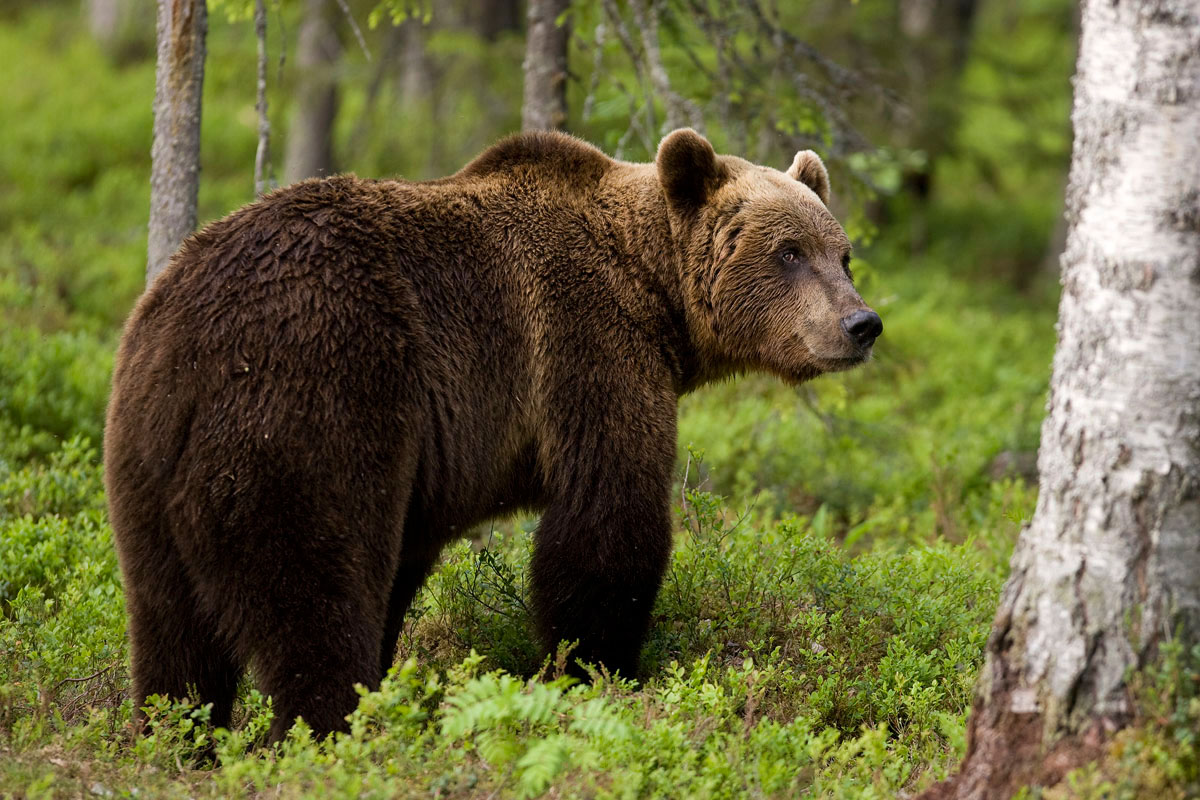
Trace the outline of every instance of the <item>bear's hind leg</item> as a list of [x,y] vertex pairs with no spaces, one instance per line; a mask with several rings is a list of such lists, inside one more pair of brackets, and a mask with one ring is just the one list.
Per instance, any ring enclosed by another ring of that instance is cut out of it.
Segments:
[[238,683],[243,670],[228,644],[219,634],[212,618],[200,609],[177,557],[173,557],[150,576],[125,576],[130,589],[127,593],[135,717],[144,724],[147,718],[142,710],[149,695],[165,695],[175,700],[186,698],[197,704],[211,703],[210,723],[215,727],[229,727]]
[[281,741],[299,716],[319,736],[348,729],[346,718],[358,704],[355,684],[361,684],[372,690],[377,688],[382,675],[379,668],[382,631],[382,607],[367,610],[355,603],[314,597],[305,612],[293,611],[290,619],[282,620],[271,635],[272,641],[259,649],[254,662],[256,682],[262,691],[272,699],[274,717],[269,736],[271,742]]
[[323,476],[279,471],[272,475],[263,466],[243,494],[243,501],[227,518],[224,529],[238,534],[225,540],[224,558],[205,559],[211,570],[208,594],[220,597],[228,612],[223,626],[238,633],[237,650],[249,659],[258,687],[271,698],[275,715],[269,740],[280,741],[299,716],[319,736],[349,729],[345,718],[357,705],[356,683],[375,690],[382,676],[381,653],[389,595],[401,550],[401,526],[411,479],[405,471],[359,472],[354,486],[333,486]]

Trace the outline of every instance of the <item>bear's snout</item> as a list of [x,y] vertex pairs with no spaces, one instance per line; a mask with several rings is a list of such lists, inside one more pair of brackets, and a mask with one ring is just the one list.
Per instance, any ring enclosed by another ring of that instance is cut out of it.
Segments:
[[841,321],[842,328],[846,334],[855,344],[864,349],[871,347],[876,339],[883,333],[883,327],[881,319],[877,313],[869,309],[861,309],[845,317]]

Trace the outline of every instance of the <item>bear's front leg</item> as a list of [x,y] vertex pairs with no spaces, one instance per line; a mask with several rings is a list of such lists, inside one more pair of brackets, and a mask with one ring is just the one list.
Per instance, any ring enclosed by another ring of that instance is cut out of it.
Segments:
[[671,543],[671,529],[667,513],[633,514],[621,509],[592,509],[591,513],[556,512],[553,507],[546,512],[536,535],[532,567],[534,608],[543,641],[552,652],[561,641],[578,641],[571,658],[587,663],[603,664],[610,672],[626,677],[636,677],[640,651],[647,633],[654,604],[669,559]]
[[[572,660],[601,664],[624,677],[636,677],[640,651],[647,634],[655,600],[671,555],[672,533],[669,496],[675,452],[675,398],[664,391],[651,395],[644,386],[642,398],[655,400],[613,408],[612,401],[621,399],[621,394],[591,395],[606,400],[605,407],[572,408],[577,420],[598,421],[605,424],[572,426],[572,438],[542,452],[552,496],[536,532],[532,568],[532,601],[542,639],[552,653],[561,641],[579,641]],[[582,670],[571,670],[582,677]]]

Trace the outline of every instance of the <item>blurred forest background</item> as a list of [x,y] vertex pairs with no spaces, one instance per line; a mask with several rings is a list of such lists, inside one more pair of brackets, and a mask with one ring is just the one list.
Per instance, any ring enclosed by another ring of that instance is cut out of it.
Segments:
[[[353,734],[335,743],[315,743],[301,731],[270,759],[251,749],[269,712],[262,697],[243,691],[238,731],[218,733],[216,766],[205,758],[204,709],[162,703],[154,735],[131,738],[123,606],[105,513],[98,452],[113,355],[121,323],[144,286],[155,60],[154,1],[7,0],[0,8],[0,569],[0,791],[24,797],[126,794],[135,786],[156,796],[538,796],[892,796],[930,784],[960,759],[972,687],[1012,545],[1036,498],[1035,458],[1053,351],[1077,8],[1067,0],[573,0],[552,16],[566,39],[565,106],[543,118],[625,160],[650,160],[663,133],[682,124],[702,129],[718,150],[784,169],[797,149],[814,148],[831,168],[836,213],[856,243],[855,274],[863,297],[883,316],[886,331],[867,367],[794,389],[762,376],[712,386],[683,399],[680,423],[678,546],[643,663],[647,680],[568,687],[555,663],[542,664],[523,603],[530,520],[503,522],[451,551],[415,605],[402,639],[401,670],[356,711]],[[499,137],[521,129],[530,8],[521,0],[276,0],[265,5],[268,117],[276,182],[341,171],[418,180],[450,174]],[[209,0],[198,215],[202,225],[254,199],[257,138],[255,5],[247,0]],[[1170,769],[1131,748],[1139,777],[1170,787]]]

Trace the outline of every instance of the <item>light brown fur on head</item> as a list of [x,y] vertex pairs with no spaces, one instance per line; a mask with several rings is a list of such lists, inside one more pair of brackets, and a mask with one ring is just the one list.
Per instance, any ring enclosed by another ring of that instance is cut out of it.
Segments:
[[829,196],[829,178],[817,154],[801,150],[786,173],[729,156],[716,156],[708,142],[691,130],[680,130],[665,138],[659,150],[658,167],[676,233],[686,241],[685,276],[690,309],[714,356],[732,370],[763,369],[795,382],[853,366],[869,358],[871,345],[848,334],[844,322],[857,313],[872,313],[855,290],[848,268],[851,245],[843,229],[826,207]]

